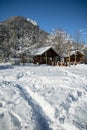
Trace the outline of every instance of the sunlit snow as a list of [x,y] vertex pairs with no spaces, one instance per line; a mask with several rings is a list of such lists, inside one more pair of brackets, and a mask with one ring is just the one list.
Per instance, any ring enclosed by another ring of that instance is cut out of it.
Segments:
[[32,24],[37,26],[37,22],[29,18],[27,18],[27,21],[30,21]]
[[87,130],[87,65],[82,64],[70,66],[69,67],[40,65],[35,65],[31,64],[23,66],[24,65],[17,66],[13,66],[9,64],[0,64],[0,130]]

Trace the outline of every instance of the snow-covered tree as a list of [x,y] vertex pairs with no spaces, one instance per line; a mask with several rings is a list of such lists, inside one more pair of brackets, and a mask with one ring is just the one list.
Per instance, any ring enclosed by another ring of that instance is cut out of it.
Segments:
[[77,50],[82,48],[82,46],[81,46],[83,42],[82,39],[82,35],[80,31],[76,31],[78,32],[75,32],[74,37],[74,49]]
[[71,45],[72,43],[72,39],[70,35],[66,32],[60,28],[56,28],[53,32],[52,35],[52,39],[51,37],[53,44],[54,42],[54,46],[55,46],[57,50],[60,55],[66,50],[69,50],[67,49],[73,45]]

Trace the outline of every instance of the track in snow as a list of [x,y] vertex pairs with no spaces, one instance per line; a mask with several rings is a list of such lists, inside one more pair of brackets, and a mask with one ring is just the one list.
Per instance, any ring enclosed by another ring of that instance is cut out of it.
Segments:
[[[17,87],[20,91],[22,96],[26,101],[27,99],[28,104],[32,107],[33,112],[37,122],[36,126],[36,130],[52,130],[49,125],[48,121],[44,116],[42,113],[43,113],[43,111],[41,107],[42,106],[38,106],[40,105],[33,99],[34,98],[30,96],[29,92],[28,92],[24,89],[22,89],[24,88],[19,85],[17,85]],[[44,107],[45,107],[45,106],[44,105]]]

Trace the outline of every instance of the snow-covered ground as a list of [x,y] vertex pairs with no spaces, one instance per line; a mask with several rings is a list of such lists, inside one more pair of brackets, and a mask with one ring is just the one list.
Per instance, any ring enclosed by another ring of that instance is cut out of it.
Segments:
[[82,64],[74,66],[66,67],[51,66],[41,65],[42,66],[37,65],[15,66],[1,64],[0,67],[0,130],[87,130],[87,65]]

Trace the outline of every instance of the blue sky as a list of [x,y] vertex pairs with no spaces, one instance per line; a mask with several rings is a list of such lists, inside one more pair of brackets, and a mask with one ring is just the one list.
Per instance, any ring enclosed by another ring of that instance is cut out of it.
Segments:
[[87,41],[87,0],[0,0],[0,22],[5,20],[9,18],[9,17],[16,16],[23,16],[27,18],[32,18],[30,19],[36,20],[40,27],[42,29],[48,32],[52,32],[52,30],[58,27],[62,28],[63,29],[67,32],[71,34],[73,36],[76,31],[80,31],[81,30],[82,35],[84,39],[84,41]]

